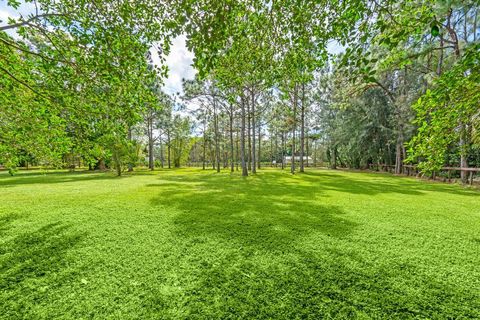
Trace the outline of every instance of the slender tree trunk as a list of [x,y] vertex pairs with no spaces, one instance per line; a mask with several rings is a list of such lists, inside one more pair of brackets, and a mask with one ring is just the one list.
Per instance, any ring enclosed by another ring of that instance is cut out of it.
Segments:
[[257,127],[258,127],[258,150],[257,167],[259,169],[261,169],[261,125],[259,120]]
[[300,151],[300,172],[304,173],[304,164],[305,144],[305,85],[306,84],[302,83],[302,93],[301,114],[301,124]]
[[473,25],[473,41],[476,42],[477,40],[477,25],[478,13],[477,9],[475,9],[475,13]]
[[333,144],[331,155],[331,169],[337,169],[337,147],[334,145]]
[[305,141],[306,141],[306,166],[309,167],[309,144],[308,131],[307,133],[307,137]]
[[[132,141],[132,130],[130,126],[128,129],[128,140],[131,141]],[[133,170],[133,164],[129,162],[128,165],[128,172],[132,172]]]
[[281,169],[283,170],[285,167],[285,159],[286,141],[286,136],[285,138],[286,133],[282,131],[281,134]]
[[274,139],[275,137],[275,148],[274,157],[275,163],[275,167],[277,167],[278,159],[277,160],[278,156],[278,132],[275,132]]
[[147,122],[148,143],[148,153],[149,161],[148,166],[150,170],[154,170],[154,157],[153,152],[154,147],[153,130],[153,122],[152,118],[149,118]]
[[295,175],[295,138],[296,126],[297,98],[297,94],[298,96],[297,89],[297,84],[295,84],[294,88],[294,92],[293,111],[293,119],[292,138],[292,154],[291,169],[291,173]]
[[403,170],[403,159],[402,154],[403,140],[403,136],[400,132],[397,137],[396,150],[395,169],[395,174],[401,174]]
[[216,166],[217,172],[220,172],[220,158],[219,141],[218,122],[218,116],[216,110],[216,101],[214,98],[213,102],[214,110],[214,120],[215,140],[215,150]]
[[237,130],[235,139],[236,149],[235,163],[236,171],[240,170],[239,169],[239,132],[238,123],[237,125]]
[[252,173],[256,174],[256,134],[255,130],[256,126],[255,119],[256,121],[255,114],[255,97],[254,90],[252,87],[251,96],[251,135],[252,139],[251,150],[251,167]]
[[171,129],[167,130],[167,155],[168,169],[171,169],[171,139],[170,130]]
[[[468,155],[467,151],[466,134],[466,127],[463,123],[461,126],[460,133],[460,143],[459,141],[460,149],[460,166],[463,170],[463,168],[468,168],[467,155]],[[461,171],[461,179],[462,183],[466,183],[468,180],[468,173],[465,171]]]
[[274,154],[274,141],[275,135],[273,132],[270,138],[270,151],[271,155],[270,160],[271,165],[273,168]]
[[149,169],[153,171],[154,169],[154,154],[153,156],[154,145],[153,138],[149,138],[148,148],[149,150]]
[[251,110],[250,101],[247,94],[246,102],[247,110],[247,136],[248,143],[247,162],[248,168],[251,172],[251,164],[252,160],[251,149]]
[[230,144],[231,162],[231,172],[234,172],[234,149],[233,130],[233,105],[230,105]]
[[161,167],[163,170],[164,166],[164,157],[163,144],[161,140],[161,136],[159,137],[160,145],[160,153]]
[[241,107],[241,137],[240,141],[241,147],[240,153],[242,170],[242,176],[248,176],[248,171],[246,162],[245,147],[245,135],[246,119],[244,100],[242,96]]
[[202,169],[205,170],[206,164],[206,144],[207,146],[206,137],[206,132],[205,127],[204,125],[203,140],[203,150],[202,165]]
[[121,176],[122,174],[121,162],[119,153],[118,149],[115,149],[113,153],[113,158],[115,163],[117,176]]
[[[444,58],[444,54],[443,49],[442,49],[440,50],[439,51],[439,57],[437,67],[437,74],[439,77],[442,73],[443,62]],[[444,41],[443,34],[440,34],[440,47],[443,48],[444,44]]]

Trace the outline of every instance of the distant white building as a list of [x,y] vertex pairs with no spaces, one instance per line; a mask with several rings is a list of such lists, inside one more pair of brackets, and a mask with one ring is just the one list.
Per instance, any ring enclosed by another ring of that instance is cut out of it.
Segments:
[[[284,163],[291,163],[292,159],[292,156],[285,156],[284,159]],[[312,158],[308,156],[304,156],[303,159],[303,160],[306,164],[307,161],[310,162],[314,160]],[[300,162],[301,157],[299,156],[295,156],[294,159],[295,162]]]

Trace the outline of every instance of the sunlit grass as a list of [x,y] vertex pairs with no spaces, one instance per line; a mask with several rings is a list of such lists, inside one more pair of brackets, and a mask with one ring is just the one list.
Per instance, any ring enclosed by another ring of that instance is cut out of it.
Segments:
[[466,318],[480,318],[480,193],[457,186],[427,183],[411,179],[386,175],[319,170],[293,176],[279,170],[265,170],[255,176],[243,178],[237,174],[206,172],[196,169],[183,169],[173,171],[139,172],[119,178],[109,173],[21,173],[13,178],[0,172],[0,318],[50,319],[55,318],[141,319],[308,318]]

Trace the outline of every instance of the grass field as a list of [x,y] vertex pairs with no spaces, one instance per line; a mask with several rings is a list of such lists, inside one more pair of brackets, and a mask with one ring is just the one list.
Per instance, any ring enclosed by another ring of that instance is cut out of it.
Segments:
[[267,170],[245,179],[236,174],[207,172],[196,169],[182,169],[173,171],[139,172],[118,178],[111,173],[21,173],[13,177],[0,172],[0,319],[224,319],[271,318],[280,319],[361,318],[391,319],[422,318],[480,318],[480,192],[452,185],[434,184],[389,175],[318,170],[294,176],[279,170]]

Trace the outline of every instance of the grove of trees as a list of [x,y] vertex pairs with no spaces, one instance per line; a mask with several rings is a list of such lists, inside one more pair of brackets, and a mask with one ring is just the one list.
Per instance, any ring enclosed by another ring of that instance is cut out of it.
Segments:
[[[233,1],[199,0],[154,1],[29,0],[35,9],[28,15],[2,22],[0,28],[0,164],[14,172],[16,167],[31,164],[59,167],[71,167],[82,163],[94,168],[116,168],[118,175],[144,162],[152,171],[156,166],[171,167],[193,164],[217,170],[241,171],[245,176],[273,163],[294,173],[312,165],[327,164],[331,167],[365,168],[373,164],[393,165],[396,174],[404,173],[406,164],[414,164],[426,175],[443,167],[480,167],[480,29],[478,24],[479,2],[474,0],[426,0],[275,1],[257,0]],[[181,34],[186,35],[188,48],[195,53],[194,66],[198,72],[196,78],[184,81],[182,94],[173,96],[162,93],[162,85],[168,71],[164,60],[170,49],[172,39]],[[195,111],[188,114],[181,107],[186,104],[195,106]],[[20,8],[21,2],[7,1],[11,9]],[[152,54],[159,58],[161,66],[152,64]],[[329,49],[333,45],[341,49],[335,54]],[[467,180],[466,173],[461,170],[461,180]]]

